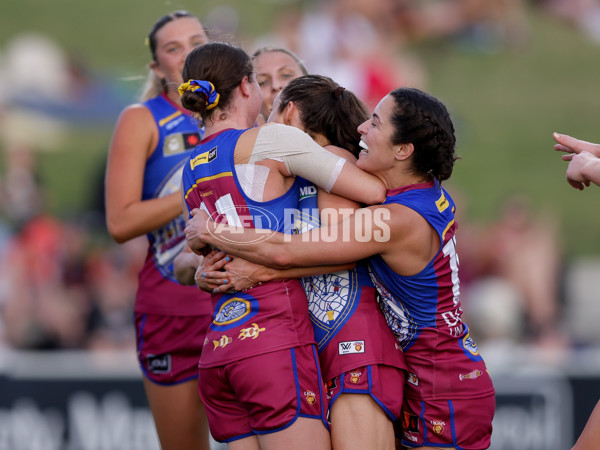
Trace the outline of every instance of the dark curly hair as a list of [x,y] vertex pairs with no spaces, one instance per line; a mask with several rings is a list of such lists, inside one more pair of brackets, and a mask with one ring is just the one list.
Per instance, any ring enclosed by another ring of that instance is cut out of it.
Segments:
[[411,143],[415,146],[412,165],[414,172],[431,176],[441,182],[450,178],[455,161],[460,158],[455,153],[456,140],[454,127],[449,114],[443,103],[434,97],[416,88],[399,88],[388,94],[396,100],[391,119],[395,131],[390,141],[395,145]]
[[187,91],[180,97],[183,107],[195,113],[199,114],[203,121],[211,117],[218,109],[223,110],[227,108],[231,100],[231,94],[240,84],[245,76],[252,80],[254,76],[254,68],[250,57],[243,49],[232,44],[221,42],[211,42],[196,48],[189,53],[184,64],[182,75],[184,81],[195,80],[210,81],[214,86],[216,91],[220,96],[217,108],[207,109],[206,97],[199,92]]

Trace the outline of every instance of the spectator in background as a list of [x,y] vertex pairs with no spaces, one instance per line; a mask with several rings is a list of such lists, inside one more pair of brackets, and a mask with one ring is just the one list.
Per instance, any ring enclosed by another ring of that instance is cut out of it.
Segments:
[[276,45],[291,49],[311,68],[311,72],[328,76],[355,93],[372,110],[381,97],[398,85],[406,85],[424,87],[426,80],[424,67],[418,58],[407,51],[395,28],[390,23],[394,7],[392,2],[372,2],[368,5],[361,1],[350,1],[333,0],[314,4],[315,6],[303,13],[286,11],[281,22],[273,35],[266,35],[258,39],[259,45]]
[[543,216],[533,213],[529,198],[520,195],[507,197],[499,212],[500,216],[492,226],[487,229],[483,244],[488,253],[487,258],[490,264],[491,274],[498,276],[514,290],[521,301],[525,339],[533,344],[554,346],[566,343],[561,324],[562,313],[560,299],[561,261],[561,251],[559,227],[558,221],[550,215]]

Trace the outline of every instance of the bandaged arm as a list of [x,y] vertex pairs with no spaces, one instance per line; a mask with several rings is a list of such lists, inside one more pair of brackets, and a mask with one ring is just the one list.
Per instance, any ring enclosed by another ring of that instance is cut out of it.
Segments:
[[327,191],[340,195],[365,204],[376,204],[384,202],[386,190],[382,182],[376,177],[359,169],[353,164],[346,163],[345,159],[330,152],[319,145],[306,133],[294,127],[278,124],[269,124],[262,126],[258,134],[250,160],[250,164],[266,159],[275,159],[283,162],[289,175],[302,177]]

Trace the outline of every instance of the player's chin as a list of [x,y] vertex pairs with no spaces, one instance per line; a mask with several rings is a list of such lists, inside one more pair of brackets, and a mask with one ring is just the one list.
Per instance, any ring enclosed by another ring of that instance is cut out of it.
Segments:
[[361,169],[365,170],[366,162],[368,158],[368,156],[367,152],[360,151],[362,152],[359,153],[359,157],[356,163],[357,167]]

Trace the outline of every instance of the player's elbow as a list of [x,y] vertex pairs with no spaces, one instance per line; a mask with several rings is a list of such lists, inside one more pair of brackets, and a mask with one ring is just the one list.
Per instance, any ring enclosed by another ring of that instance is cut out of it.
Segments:
[[385,187],[386,186],[382,185],[380,187],[376,187],[373,190],[371,197],[367,204],[373,204],[371,205],[383,203],[385,201],[387,192]]
[[279,249],[276,251],[270,251],[268,256],[269,262],[267,265],[272,267],[276,269],[288,269],[292,267],[293,260],[292,256],[290,252],[284,249]]
[[109,234],[113,239],[116,242],[120,244],[125,242],[135,237],[128,229],[117,222],[107,219],[107,229]]

